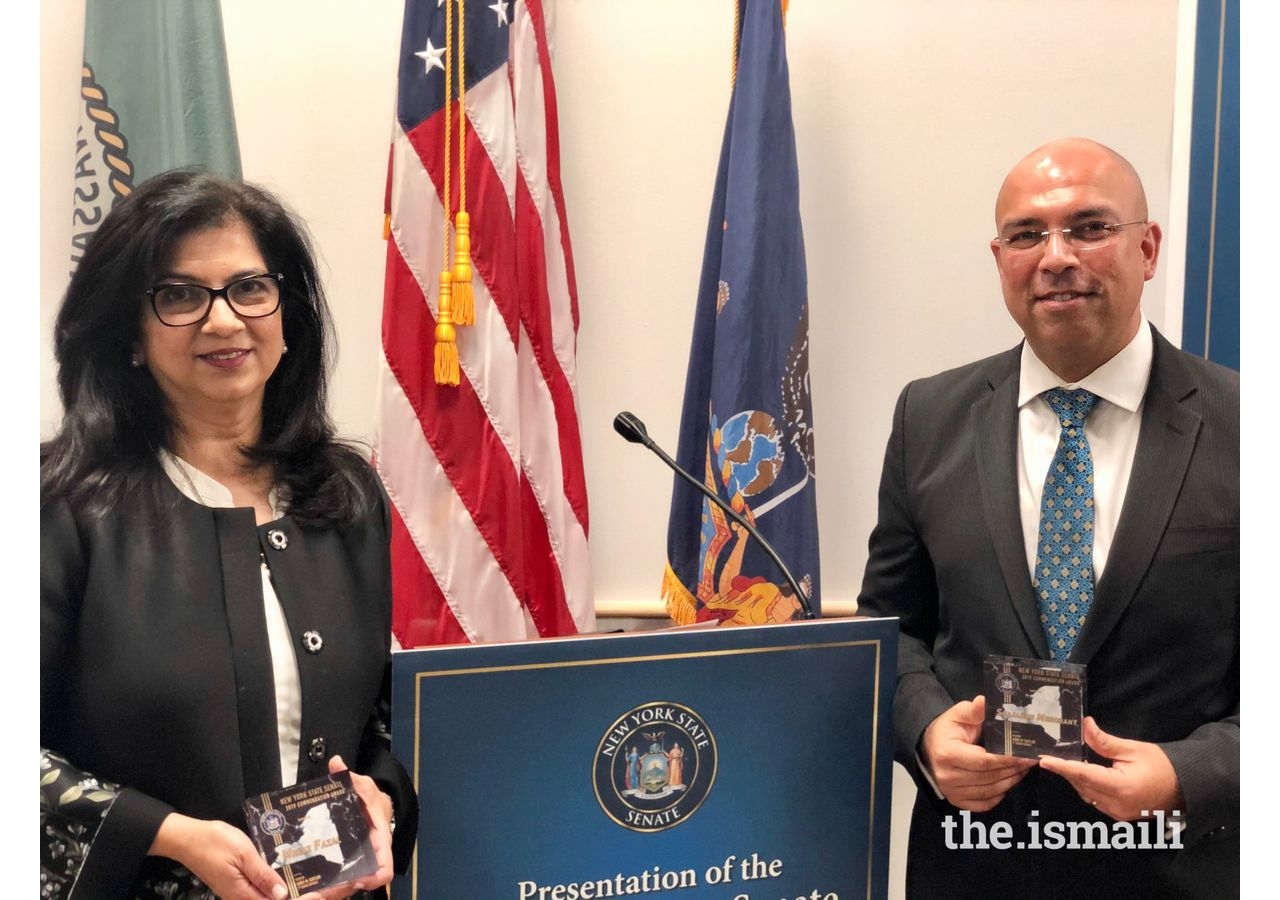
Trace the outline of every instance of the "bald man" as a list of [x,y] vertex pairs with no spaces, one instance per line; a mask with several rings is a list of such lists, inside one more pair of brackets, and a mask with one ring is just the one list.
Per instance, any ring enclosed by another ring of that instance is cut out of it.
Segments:
[[[1042,146],[1015,164],[998,192],[992,248],[1005,303],[1026,339],[1003,354],[908,384],[897,400],[858,613],[900,617],[900,651],[894,711],[897,756],[918,782],[906,868],[909,898],[1014,897],[1230,897],[1239,894],[1239,381],[1236,373],[1177,350],[1144,319],[1139,300],[1156,270],[1163,232],[1149,216],[1139,175],[1123,157],[1096,142],[1072,137]],[[982,663],[989,653],[1087,665],[1086,762],[1005,758],[982,749]],[[1065,516],[1068,552],[1055,542]]]

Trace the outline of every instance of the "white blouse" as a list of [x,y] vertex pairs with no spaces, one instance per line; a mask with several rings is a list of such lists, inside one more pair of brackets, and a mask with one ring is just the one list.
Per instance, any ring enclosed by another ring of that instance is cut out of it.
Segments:
[[[301,690],[295,653],[283,609],[273,586],[265,559],[260,554],[260,560],[264,605],[274,682],[282,785],[287,787],[295,783],[297,778],[300,741],[301,707]],[[219,482],[163,448],[158,454],[162,467],[177,489],[194,502],[209,507],[234,508],[231,491]],[[287,510],[280,504],[277,492],[273,489],[268,497],[273,521],[283,516]]]

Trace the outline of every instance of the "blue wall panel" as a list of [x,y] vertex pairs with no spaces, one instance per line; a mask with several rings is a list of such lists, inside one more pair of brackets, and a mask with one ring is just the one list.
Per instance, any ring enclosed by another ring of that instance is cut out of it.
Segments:
[[1199,0],[1197,15],[1194,88],[1182,348],[1239,370],[1239,322],[1239,0]]

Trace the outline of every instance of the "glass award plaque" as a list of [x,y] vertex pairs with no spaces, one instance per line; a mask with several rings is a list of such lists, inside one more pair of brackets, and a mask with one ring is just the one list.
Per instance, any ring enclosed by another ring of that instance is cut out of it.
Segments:
[[351,881],[376,872],[378,865],[370,839],[370,827],[361,802],[352,785],[349,771],[344,771],[275,791],[253,796],[245,800],[244,807],[250,835],[263,858],[282,875],[292,897]]
[[986,658],[983,665],[986,714],[983,730],[983,745],[988,752],[1014,757],[1035,758],[1046,755],[1082,761],[1085,757],[1081,723],[1085,714],[1086,670],[1085,665],[994,655]]

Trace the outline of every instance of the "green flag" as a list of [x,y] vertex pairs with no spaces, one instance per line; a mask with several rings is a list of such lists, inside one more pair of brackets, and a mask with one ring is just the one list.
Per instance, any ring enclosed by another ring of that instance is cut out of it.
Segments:
[[72,268],[77,264],[89,237],[112,206],[146,178],[172,168],[197,164],[238,178],[241,172],[219,0],[87,0],[81,94],[81,118],[77,133]]

